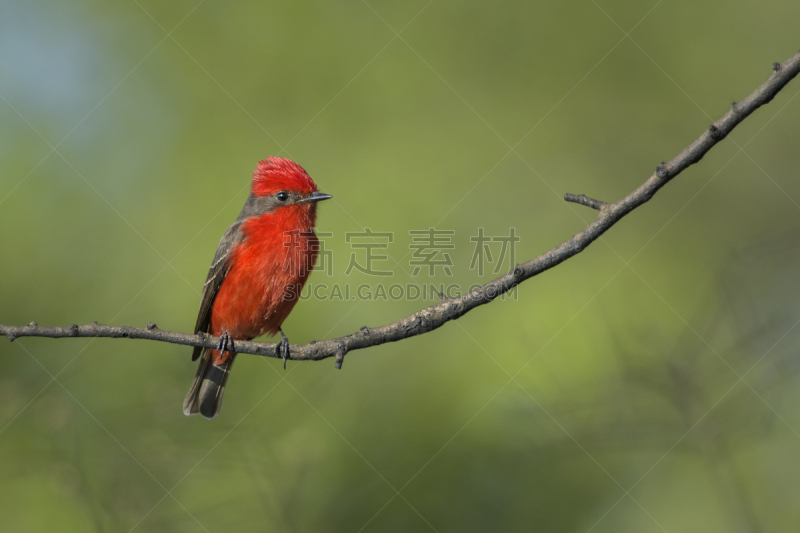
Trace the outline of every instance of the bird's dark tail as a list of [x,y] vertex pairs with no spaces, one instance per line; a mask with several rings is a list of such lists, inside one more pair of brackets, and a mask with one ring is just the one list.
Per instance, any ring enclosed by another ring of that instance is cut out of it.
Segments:
[[199,414],[208,419],[214,418],[219,412],[225,387],[233,362],[235,354],[231,353],[225,362],[218,365],[213,362],[218,351],[209,349],[204,349],[202,355],[198,370],[193,383],[184,401],[183,410],[185,416]]

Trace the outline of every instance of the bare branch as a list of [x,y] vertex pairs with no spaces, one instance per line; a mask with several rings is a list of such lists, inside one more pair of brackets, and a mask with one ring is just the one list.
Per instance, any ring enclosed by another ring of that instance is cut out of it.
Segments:
[[584,194],[578,195],[567,193],[564,196],[565,201],[575,203],[589,207],[601,211],[610,204],[585,196]]
[[[733,104],[730,110],[677,156],[657,166],[656,171],[639,187],[627,196],[614,203],[606,203],[581,195],[565,194],[565,200],[587,206],[599,210],[598,217],[576,235],[538,257],[515,267],[508,273],[459,298],[447,299],[388,325],[372,328],[363,327],[357,332],[343,337],[300,345],[290,345],[290,360],[319,360],[335,356],[336,367],[340,368],[345,355],[350,351],[397,341],[426,333],[462,316],[476,307],[490,302],[520,283],[553,267],[581,252],[622,218],[652,198],[654,194],[682,171],[701,160],[704,155],[756,109],[767,103],[800,72],[800,51],[785,62],[772,64],[773,73],[768,80],[743,100]],[[30,336],[57,338],[68,337],[104,337],[142,339],[213,348],[218,344],[218,339],[208,335],[193,335],[159,330],[153,323],[143,329],[121,326],[91,325],[47,328],[32,323],[27,326],[7,326],[0,324],[0,334],[6,335],[12,342],[17,337]],[[235,341],[235,352],[274,357],[279,357],[276,344],[241,341]]]

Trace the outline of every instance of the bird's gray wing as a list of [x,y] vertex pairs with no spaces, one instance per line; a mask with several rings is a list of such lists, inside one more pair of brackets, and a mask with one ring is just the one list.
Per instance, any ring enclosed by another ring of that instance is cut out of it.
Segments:
[[[236,245],[242,241],[243,237],[241,227],[243,220],[239,219],[227,229],[221,239],[204,285],[201,299],[201,303],[195,329],[195,333],[201,332],[205,333],[209,331],[213,304],[225,278],[230,268],[232,251]],[[200,347],[195,347],[192,356],[192,360],[196,360],[204,349]]]

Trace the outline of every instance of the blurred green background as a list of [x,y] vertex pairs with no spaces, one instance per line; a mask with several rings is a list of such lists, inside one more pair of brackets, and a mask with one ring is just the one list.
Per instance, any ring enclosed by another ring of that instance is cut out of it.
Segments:
[[[800,394],[798,386],[800,223],[800,100],[797,80],[708,155],[582,254],[519,287],[517,297],[490,304],[428,335],[349,354],[341,371],[331,361],[288,364],[243,354],[235,365],[220,417],[212,421],[182,415],[181,403],[196,370],[188,348],[156,342],[102,339],[0,341],[0,507],[5,531],[632,531],[731,532],[796,531],[800,525]],[[311,283],[472,283],[496,277],[468,269],[478,227],[495,236],[517,229],[516,261],[529,260],[581,230],[595,212],[561,200],[566,191],[613,201],[625,195],[770,75],[770,64],[796,52],[800,3],[788,0],[687,2],[457,2],[453,1],[253,2],[123,0],[55,2],[10,0],[0,10],[0,323],[64,325],[93,322],[192,331],[200,292],[219,238],[241,209],[256,161],[270,154],[292,157],[336,200],[321,205],[317,228],[331,233],[332,275],[316,272]],[[305,300],[283,326],[293,343],[337,336],[398,319],[432,302]],[[409,229],[453,229],[452,275],[410,277]],[[388,279],[344,273],[353,250],[344,235],[365,228],[394,233]]]

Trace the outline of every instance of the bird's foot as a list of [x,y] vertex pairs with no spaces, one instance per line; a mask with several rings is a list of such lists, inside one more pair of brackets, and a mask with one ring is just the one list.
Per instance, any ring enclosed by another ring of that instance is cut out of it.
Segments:
[[224,353],[225,351],[232,352],[234,351],[234,345],[233,340],[227,332],[228,331],[224,331],[220,336],[219,343],[217,349],[220,353]]
[[282,330],[283,329],[278,328],[281,334],[282,339],[277,345],[277,352],[278,356],[282,357],[284,365],[284,371],[286,368],[286,362],[289,355],[289,342],[287,337]]

